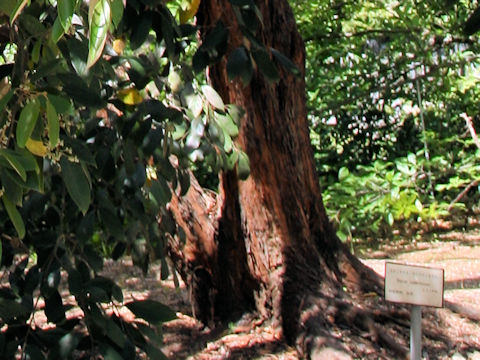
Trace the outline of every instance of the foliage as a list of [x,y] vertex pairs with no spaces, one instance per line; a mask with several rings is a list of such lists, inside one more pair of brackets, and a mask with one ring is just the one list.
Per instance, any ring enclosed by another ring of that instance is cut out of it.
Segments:
[[[395,220],[416,221],[427,213],[434,217],[444,214],[459,193],[479,176],[477,154],[465,125],[465,117],[472,117],[477,129],[478,77],[478,63],[479,43],[477,37],[464,34],[466,27],[474,29],[476,1],[419,2],[413,1],[371,1],[350,2],[297,0],[292,2],[307,49],[307,95],[318,169],[327,195],[325,199],[326,206],[337,221],[340,237],[384,235]],[[461,201],[470,208],[478,199],[478,191],[473,187]],[[413,172],[403,171],[412,156],[416,158]],[[346,174],[347,168],[350,175],[337,183],[339,174]]]
[[[256,67],[267,80],[277,80],[280,73],[276,63],[295,73],[299,72],[290,60],[273,49],[266,48],[258,38],[260,14],[253,1],[232,1],[242,33],[251,43],[247,50],[243,45],[228,54],[229,32],[220,21],[209,30],[199,45],[196,38],[199,29],[191,22],[199,7],[199,1],[113,0],[35,0],[1,0],[0,5],[0,193],[1,264],[3,273],[3,286],[0,292],[0,350],[5,358],[70,358],[88,358],[101,354],[107,359],[132,359],[140,351],[155,359],[163,358],[157,346],[160,336],[155,325],[175,317],[171,310],[152,300],[125,302],[121,288],[112,280],[101,276],[104,257],[117,259],[127,253],[145,272],[152,257],[162,259],[162,277],[169,276],[165,258],[167,236],[185,237],[166,209],[173,192],[182,197],[189,188],[189,168],[195,163],[215,173],[228,170],[235,171],[242,180],[249,175],[249,159],[234,143],[243,113],[239,107],[225,103],[216,91],[204,82],[204,70],[224,57],[228,58],[228,72],[232,79],[238,77],[247,85]],[[133,322],[126,322],[116,310],[124,305],[138,318]],[[48,320],[46,328],[36,325],[34,314],[43,308]],[[78,306],[84,314],[73,318],[66,313],[73,306]]]

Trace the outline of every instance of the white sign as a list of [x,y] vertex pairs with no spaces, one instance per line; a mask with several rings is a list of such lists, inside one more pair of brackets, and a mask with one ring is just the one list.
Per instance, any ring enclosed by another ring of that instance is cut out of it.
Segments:
[[386,262],[385,275],[385,299],[391,302],[406,303],[410,304],[437,307],[443,307],[444,275],[444,270],[440,269]]

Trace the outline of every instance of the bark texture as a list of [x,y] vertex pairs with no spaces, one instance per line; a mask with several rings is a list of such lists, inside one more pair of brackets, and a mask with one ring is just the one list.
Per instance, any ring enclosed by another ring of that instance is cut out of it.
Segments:
[[[290,343],[301,342],[300,351],[312,352],[332,342],[325,329],[330,315],[333,322],[357,322],[367,331],[376,331],[366,314],[348,310],[348,303],[343,301],[346,288],[355,292],[380,291],[381,285],[371,270],[363,266],[339,241],[326,216],[310,143],[305,101],[305,85],[303,76],[297,78],[281,69],[281,80],[275,83],[268,83],[258,71],[249,85],[245,86],[239,81],[228,81],[225,60],[209,69],[208,78],[226,102],[238,104],[246,110],[237,142],[250,158],[251,176],[245,181],[239,181],[235,172],[221,174],[219,195],[206,192],[192,179],[192,187],[186,196],[172,200],[171,210],[176,220],[185,229],[187,241],[184,245],[171,240],[170,253],[182,275],[190,286],[195,316],[207,324],[226,319],[232,315],[247,310],[255,310],[281,328],[285,337]],[[263,16],[259,37],[266,47],[276,49],[294,61],[303,74],[305,54],[303,41],[297,31],[293,15],[286,0],[271,1],[263,0],[256,2]],[[201,2],[199,24],[204,31],[212,28],[220,18],[230,32],[230,50],[242,43],[243,39],[229,2],[213,0]]]

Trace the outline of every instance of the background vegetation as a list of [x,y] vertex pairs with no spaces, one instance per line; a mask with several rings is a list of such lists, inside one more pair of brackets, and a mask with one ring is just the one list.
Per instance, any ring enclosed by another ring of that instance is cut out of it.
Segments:
[[479,77],[478,38],[471,35],[475,28],[474,16],[467,21],[478,5],[476,1],[364,1],[353,2],[335,1],[291,1],[307,48],[307,78],[309,113],[326,208],[338,227],[338,234],[342,239],[387,237],[392,233],[394,227],[403,229],[409,226],[454,213],[461,216],[478,210],[479,151],[467,123],[474,129],[480,125],[478,114]]

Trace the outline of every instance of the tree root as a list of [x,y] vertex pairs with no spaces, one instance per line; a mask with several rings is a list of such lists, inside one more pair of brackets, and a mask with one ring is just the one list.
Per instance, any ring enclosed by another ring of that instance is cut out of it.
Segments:
[[[321,359],[320,355],[331,354],[330,358],[375,358],[382,357],[386,359],[400,359],[407,358],[408,350],[408,332],[405,321],[392,321],[397,313],[389,313],[390,309],[384,304],[377,304],[382,308],[373,310],[355,304],[346,294],[342,294],[346,299],[331,298],[310,296],[305,302],[304,307],[301,312],[300,325],[300,333],[297,338],[296,346],[301,358],[312,359]],[[388,322],[384,325],[380,325],[379,318]],[[401,316],[405,318],[405,311],[400,311]]]

